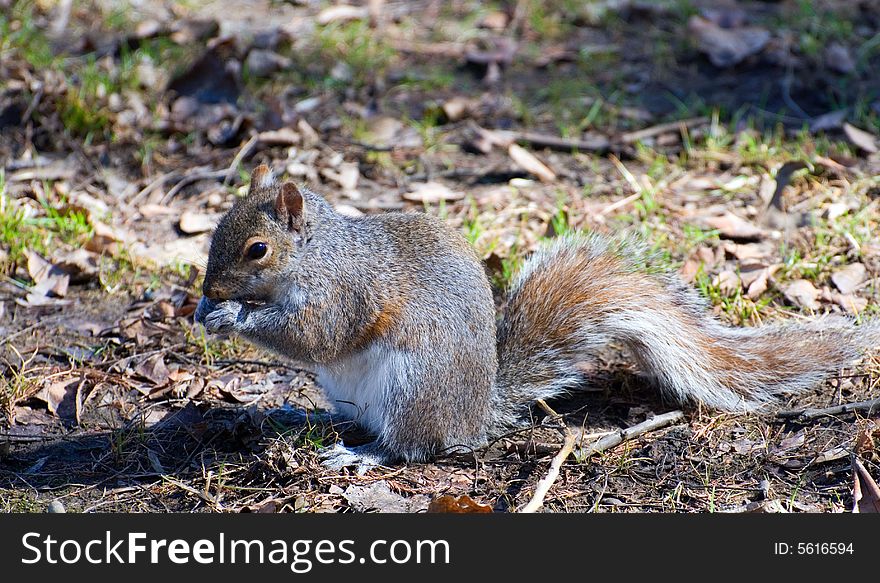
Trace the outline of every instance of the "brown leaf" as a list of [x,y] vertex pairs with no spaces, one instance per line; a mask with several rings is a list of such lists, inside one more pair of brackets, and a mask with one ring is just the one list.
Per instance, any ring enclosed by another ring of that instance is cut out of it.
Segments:
[[849,314],[856,316],[864,312],[868,305],[868,300],[866,298],[850,294],[831,293],[831,300]]
[[853,496],[854,504],[853,509],[853,513],[880,513],[880,488],[859,459],[853,458],[853,475],[854,479]]
[[428,506],[427,513],[492,513],[493,509],[490,505],[478,503],[467,495],[456,497],[448,495],[442,495],[432,500]]
[[880,421],[870,420],[863,420],[859,422],[860,426],[855,440],[854,451],[857,455],[870,459],[876,459],[880,453],[880,449],[878,449],[878,442],[880,442]]
[[720,235],[727,238],[738,240],[752,240],[764,237],[765,231],[752,223],[747,221],[732,213],[728,212],[723,215],[714,217],[709,217],[705,219],[705,223],[710,227],[718,230]]
[[846,294],[852,294],[866,278],[867,274],[867,268],[861,263],[852,263],[834,272],[831,277],[832,281],[841,293]]
[[508,148],[508,154],[515,163],[544,182],[548,183],[556,181],[556,174],[535,156],[517,144],[513,143]]
[[164,362],[164,356],[161,354],[157,354],[141,362],[135,369],[136,374],[150,381],[158,386],[163,386],[168,382],[170,373]]
[[843,128],[846,136],[856,146],[869,153],[875,153],[879,151],[876,137],[872,134],[856,127],[848,123],[844,123]]
[[742,283],[737,273],[732,270],[725,270],[718,274],[713,281],[713,285],[718,287],[722,293],[729,296],[733,294],[742,287]]
[[785,286],[782,291],[788,301],[799,307],[814,310],[818,309],[820,305],[817,299],[820,293],[811,282],[801,279],[792,282]]
[[84,378],[71,378],[53,383],[39,392],[35,397],[46,402],[48,411],[57,417],[72,421],[78,421],[80,416],[82,396],[81,392],[84,384]]

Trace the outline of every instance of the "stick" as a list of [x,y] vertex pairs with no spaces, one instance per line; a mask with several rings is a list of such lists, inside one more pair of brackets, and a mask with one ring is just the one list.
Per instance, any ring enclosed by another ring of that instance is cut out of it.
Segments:
[[222,170],[195,171],[183,176],[163,197],[160,202],[163,204],[172,198],[184,188],[188,185],[201,180],[219,180],[227,175],[228,170],[224,169]]
[[825,408],[818,409],[814,408],[781,411],[777,413],[777,417],[787,419],[811,420],[824,416],[830,416],[858,411],[866,411],[870,412],[875,409],[880,409],[880,398],[870,400],[846,404]]
[[527,143],[539,147],[544,147],[555,150],[566,151],[578,150],[596,152],[604,152],[608,150],[610,145],[609,140],[603,137],[600,137],[590,141],[571,139],[531,132],[511,132],[511,136],[515,141]]
[[575,457],[579,460],[583,460],[590,457],[595,454],[605,451],[616,446],[625,441],[633,439],[643,434],[674,424],[683,419],[684,415],[682,411],[678,410],[656,416],[636,425],[620,430],[600,439],[589,446],[581,448],[575,452]]
[[657,125],[640,130],[626,133],[620,136],[619,141],[626,144],[631,144],[646,138],[677,130],[682,127],[688,128],[708,123],[710,118],[703,116],[688,119],[675,121]]
[[[558,477],[562,465],[574,449],[576,439],[576,435],[563,423],[565,438],[564,444],[552,461],[550,467],[546,476],[538,482],[532,498],[520,511],[522,513],[534,513],[543,506],[544,500],[551,487]],[[538,399],[537,404],[549,414],[557,418],[560,416],[554,411],[542,400]]]
[[223,181],[224,185],[229,185],[241,161],[250,154],[251,150],[255,147],[260,140],[259,135],[254,135],[243,145],[228,168]]

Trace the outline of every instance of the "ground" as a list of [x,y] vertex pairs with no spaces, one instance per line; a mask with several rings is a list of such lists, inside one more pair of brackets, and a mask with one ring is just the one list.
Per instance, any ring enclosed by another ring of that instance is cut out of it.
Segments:
[[[421,511],[442,496],[463,497],[473,508],[509,512],[524,508],[564,442],[559,417],[536,408],[533,425],[466,456],[357,472],[328,470],[317,453],[343,436],[350,443],[364,437],[322,415],[328,407],[311,375],[237,340],[210,338],[193,320],[212,226],[247,186],[249,170],[261,163],[326,195],[343,213],[428,212],[461,229],[485,260],[500,306],[505,283],[536,244],[572,229],[631,234],[647,241],[658,267],[675,271],[702,293],[718,318],[735,327],[832,315],[861,321],[880,315],[880,14],[872,2],[636,2],[438,2],[369,2],[343,8],[327,2],[202,2],[0,1],[0,256],[3,272],[0,312],[0,511],[138,511]],[[570,456],[543,501],[543,510],[565,512],[851,512],[857,483],[867,504],[880,471],[877,407],[804,416],[797,411],[870,401],[880,396],[880,359],[870,352],[858,365],[758,413],[737,415],[686,406],[683,419],[588,457]],[[614,353],[586,392],[548,404],[584,444],[675,409],[641,381],[624,355]]]

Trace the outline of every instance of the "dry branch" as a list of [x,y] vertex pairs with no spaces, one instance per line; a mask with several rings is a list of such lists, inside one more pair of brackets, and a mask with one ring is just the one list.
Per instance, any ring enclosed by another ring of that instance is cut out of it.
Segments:
[[[546,476],[538,482],[535,492],[532,498],[520,511],[522,513],[534,513],[543,506],[544,499],[558,476],[562,465],[574,449],[577,435],[573,433],[563,421],[562,423],[565,436],[564,444],[552,461],[550,468]],[[542,400],[538,399],[536,403],[550,415],[558,418],[560,416]]]
[[812,408],[781,411],[777,413],[777,417],[785,419],[812,420],[824,416],[830,416],[859,411],[865,411],[870,412],[876,410],[880,410],[880,398],[870,400],[840,405],[826,408]]
[[593,455],[604,451],[616,446],[625,441],[627,441],[649,432],[671,425],[683,419],[684,415],[682,411],[678,410],[656,416],[636,425],[617,431],[602,438],[590,445],[575,451],[576,459],[583,460]]

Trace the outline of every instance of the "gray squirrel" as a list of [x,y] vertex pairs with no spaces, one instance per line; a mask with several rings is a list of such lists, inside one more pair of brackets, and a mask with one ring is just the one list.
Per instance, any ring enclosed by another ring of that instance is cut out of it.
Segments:
[[253,170],[248,195],[237,200],[213,232],[201,299],[194,318],[210,333],[233,333],[317,372],[317,381],[342,415],[354,420],[377,437],[372,443],[350,449],[339,445],[324,451],[325,463],[334,467],[424,461],[443,451],[477,447],[527,421],[528,404],[578,389],[600,350],[611,343],[622,346],[665,395],[680,403],[700,403],[719,410],[740,412],[758,409],[783,393],[811,388],[832,370],[851,363],[866,348],[880,345],[880,326],[876,321],[859,326],[820,318],[808,323],[739,328],[724,326],[709,314],[700,296],[675,276],[642,269],[638,248],[602,236],[577,234],[560,237],[531,255],[511,284],[504,313],[498,324],[490,285],[478,256],[462,235],[435,218],[419,213],[391,213],[353,218],[337,213],[322,197],[291,182],[278,183],[264,164]]

